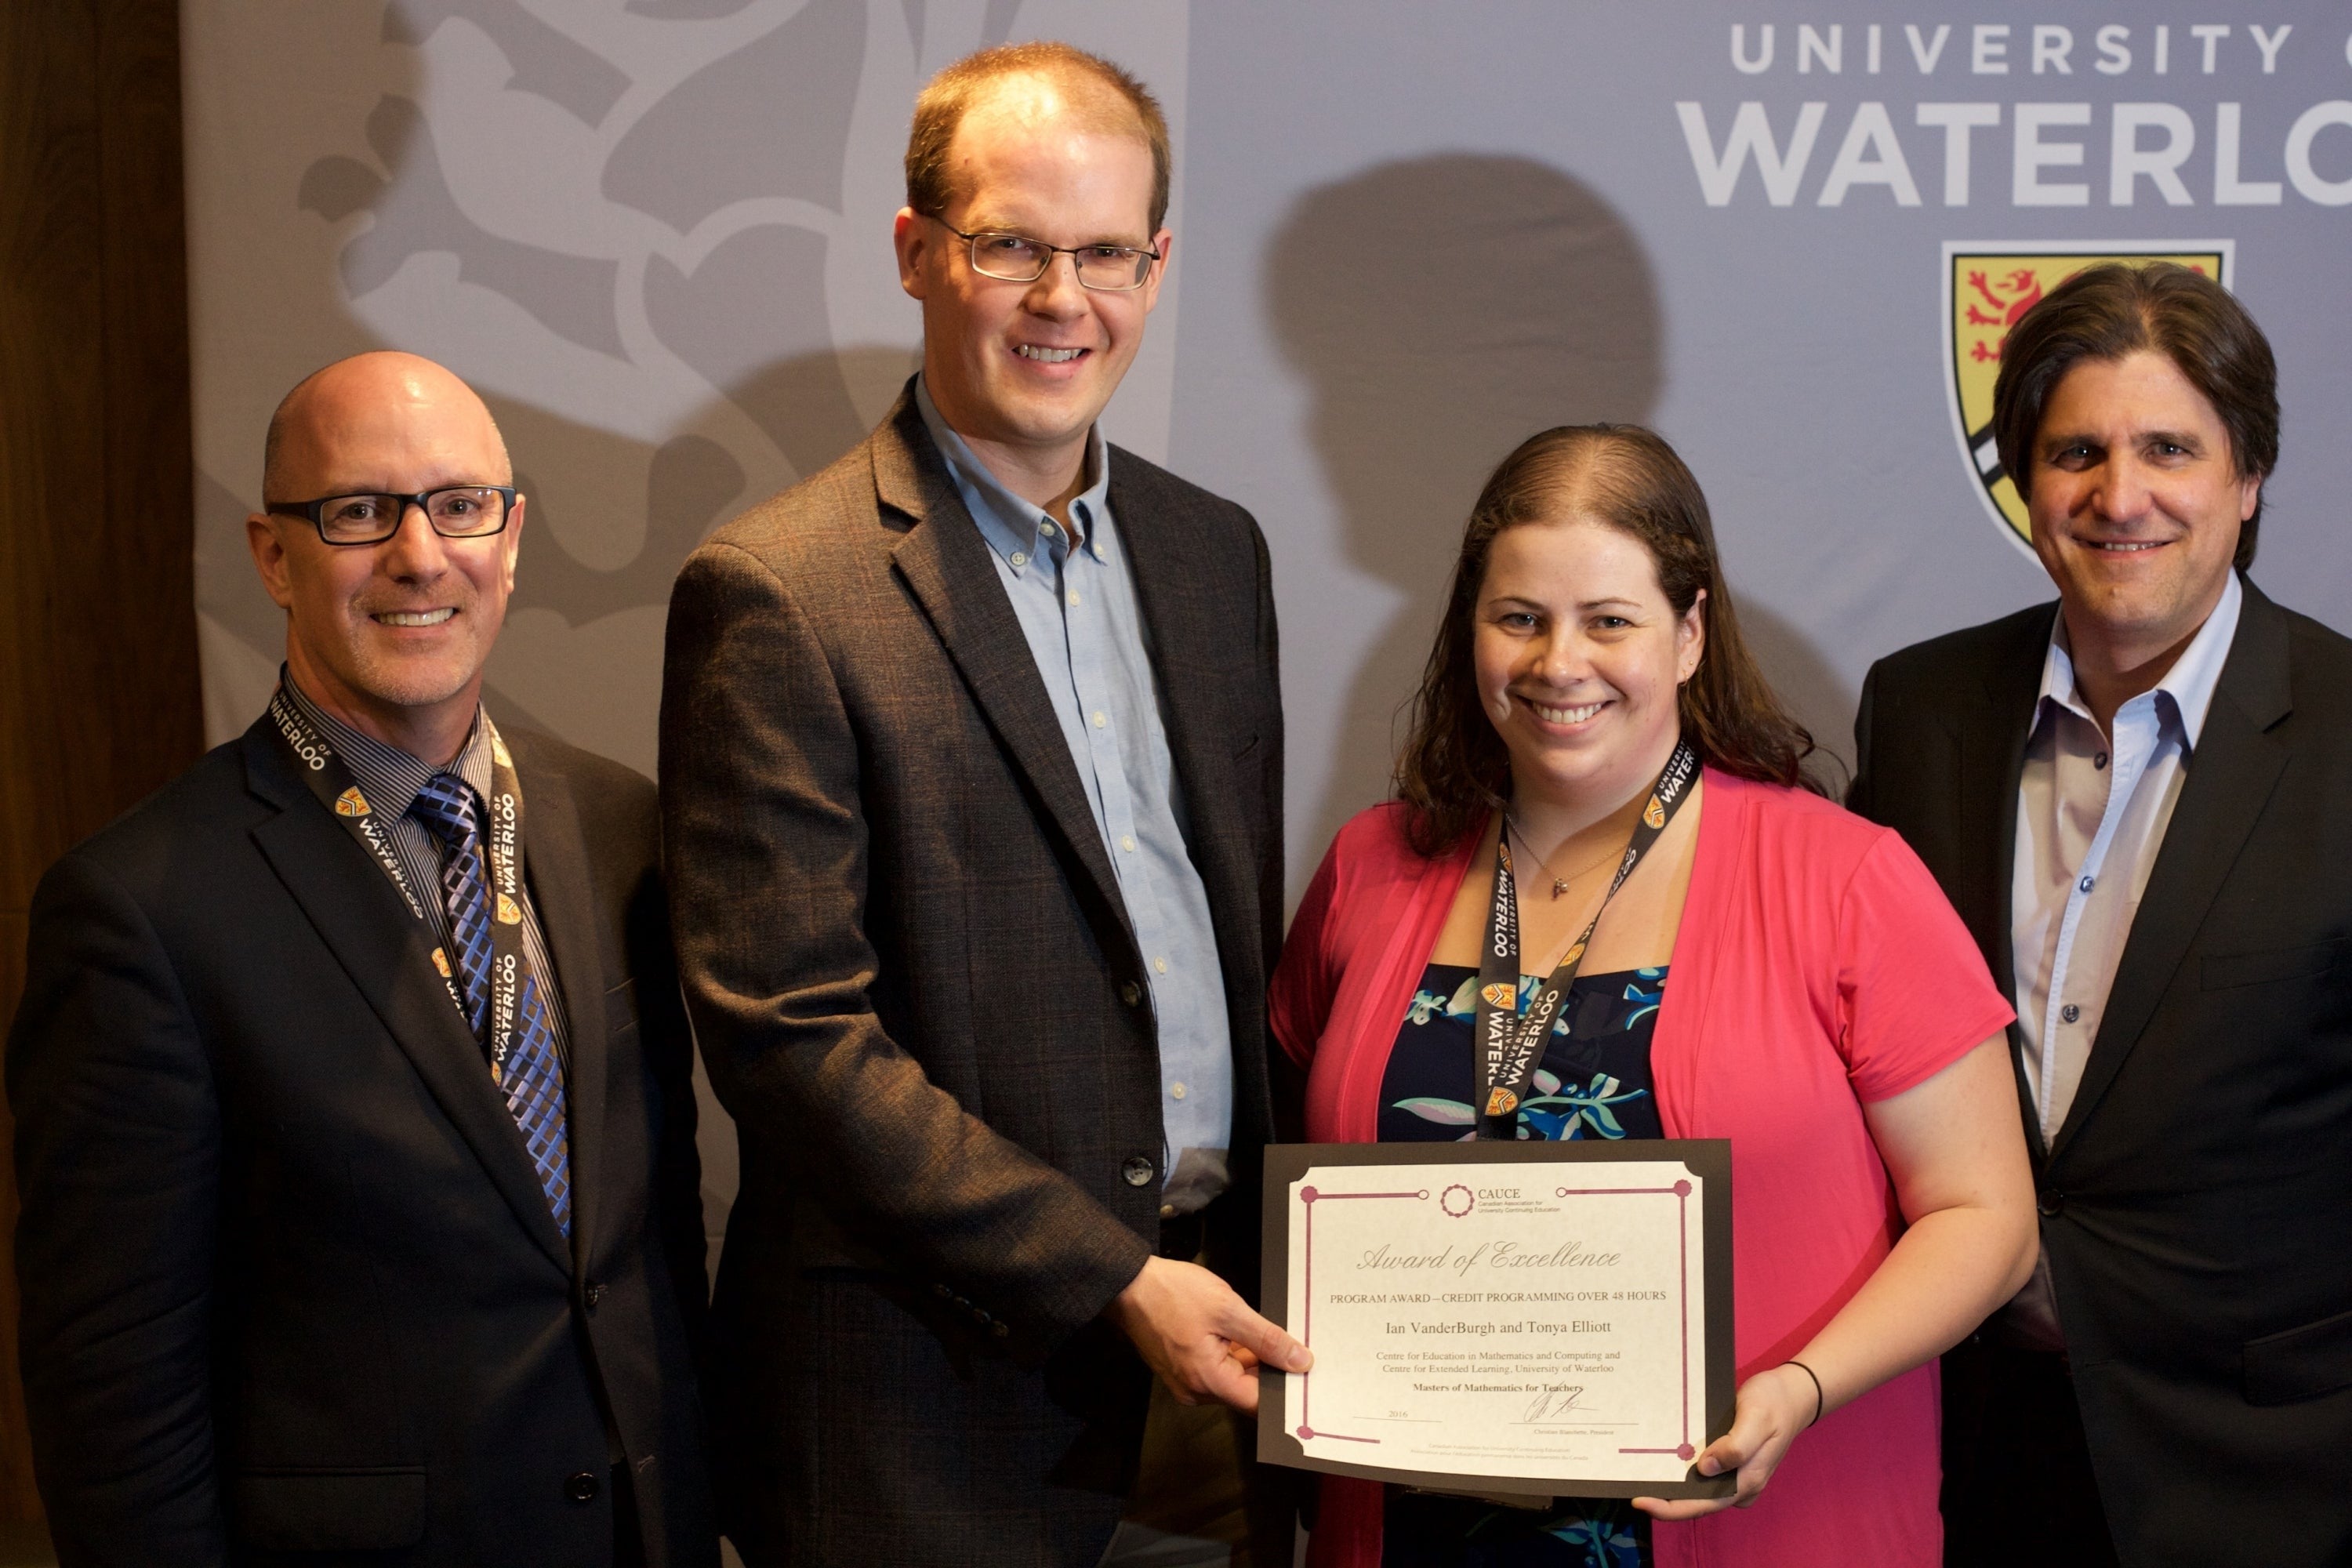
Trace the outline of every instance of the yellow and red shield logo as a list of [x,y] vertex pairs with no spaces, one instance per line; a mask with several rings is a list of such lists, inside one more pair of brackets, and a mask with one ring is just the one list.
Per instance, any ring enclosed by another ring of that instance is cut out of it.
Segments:
[[2004,535],[2031,552],[2031,528],[2025,500],[2001,464],[1991,431],[1993,390],[2009,330],[2048,291],[2085,268],[2112,261],[2137,264],[2164,260],[2189,267],[2230,286],[2234,242],[2209,240],[2140,244],[2129,242],[1948,242],[1944,247],[1944,343],[1954,428],[1975,488]]
[[1650,798],[1643,813],[1643,822],[1653,830],[1663,829],[1666,820],[1664,805],[1654,793]]
[[452,976],[452,969],[444,949],[436,946],[430,956],[436,970],[443,978],[446,979]]
[[1518,1098],[1511,1089],[1501,1086],[1495,1086],[1491,1089],[1485,1113],[1489,1117],[1498,1117],[1510,1114],[1517,1109]]
[[371,816],[372,808],[360,789],[354,785],[344,790],[335,798],[334,808],[337,816],[347,818],[359,818]]
[[512,925],[520,923],[521,917],[520,907],[511,897],[502,892],[496,897],[496,916],[499,922]]
[[1481,994],[1490,1006],[1498,1009],[1516,1010],[1517,1001],[1516,988],[1509,984],[1497,982],[1482,987]]

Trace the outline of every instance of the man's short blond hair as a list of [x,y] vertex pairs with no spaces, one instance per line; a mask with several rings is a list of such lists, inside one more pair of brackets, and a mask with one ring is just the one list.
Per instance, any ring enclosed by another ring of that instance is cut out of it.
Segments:
[[949,173],[950,148],[965,112],[995,83],[1016,77],[1041,78],[1070,89],[1071,109],[1088,121],[1087,128],[1107,134],[1139,135],[1151,152],[1154,175],[1149,227],[1153,234],[1159,231],[1169,205],[1172,159],[1166,121],[1158,100],[1138,78],[1103,58],[1061,42],[1041,41],[1003,46],[977,52],[944,68],[926,85],[916,102],[905,161],[907,205],[919,215],[940,217],[953,196]]

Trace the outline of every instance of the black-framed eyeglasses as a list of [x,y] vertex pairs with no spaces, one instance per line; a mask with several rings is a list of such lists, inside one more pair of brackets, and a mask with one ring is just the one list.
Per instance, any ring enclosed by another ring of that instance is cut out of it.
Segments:
[[307,501],[264,501],[268,512],[303,516],[316,527],[323,542],[333,546],[381,543],[396,533],[410,505],[422,510],[434,531],[445,538],[469,539],[495,535],[505,530],[519,492],[514,486],[456,486],[413,493],[347,494]]
[[1057,254],[1072,255],[1080,285],[1099,291],[1131,291],[1148,282],[1151,266],[1161,258],[1155,249],[1109,245],[1062,247],[1021,235],[999,231],[962,232],[935,216],[931,220],[966,242],[971,266],[980,275],[1005,281],[1034,282],[1045,275]]

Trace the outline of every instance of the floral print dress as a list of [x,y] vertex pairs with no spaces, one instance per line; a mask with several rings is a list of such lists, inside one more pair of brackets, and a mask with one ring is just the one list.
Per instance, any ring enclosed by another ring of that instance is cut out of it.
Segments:
[[[1520,1139],[1657,1138],[1664,1136],[1650,1073],[1650,1046],[1668,971],[1662,967],[1576,977],[1517,1116]],[[1385,1509],[1382,1568],[1646,1568],[1652,1559],[1648,1517],[1621,1500],[1557,1500],[1549,1510],[1522,1510],[1468,1499],[1391,1489]],[[1383,1079],[1377,1133],[1381,1142],[1465,1141],[1475,1136],[1473,1017],[1479,974],[1469,965],[1429,964],[1399,1031]],[[1517,1007],[1524,1015],[1546,977],[1521,975]]]

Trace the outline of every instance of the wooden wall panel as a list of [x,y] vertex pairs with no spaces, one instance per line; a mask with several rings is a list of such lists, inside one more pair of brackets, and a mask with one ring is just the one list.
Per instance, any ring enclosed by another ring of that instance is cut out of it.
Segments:
[[[0,5],[0,1017],[13,1017],[21,987],[26,912],[38,875],[66,848],[184,768],[201,750],[201,710],[193,601],[193,510],[177,7],[174,0],[45,0]],[[0,1526],[37,1519],[16,1371],[15,1279],[0,1262]],[[13,1226],[13,1171],[0,1171],[0,1240]]]

